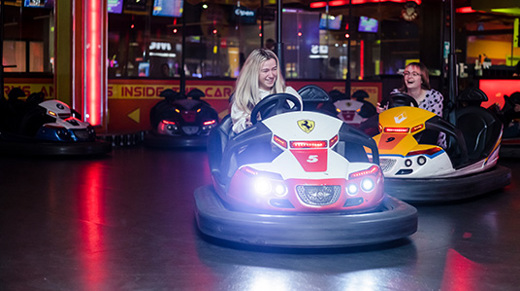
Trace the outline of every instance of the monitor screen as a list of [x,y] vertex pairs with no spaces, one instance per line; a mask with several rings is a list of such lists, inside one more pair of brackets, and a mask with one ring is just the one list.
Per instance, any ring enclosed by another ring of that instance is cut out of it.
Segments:
[[107,3],[107,11],[110,13],[116,13],[120,14],[122,12],[123,4],[123,0],[108,0]]
[[182,16],[183,6],[183,0],[154,0],[153,13],[154,16],[176,17],[180,17]]
[[[321,14],[320,22],[319,24],[319,28],[322,29],[337,30],[341,29],[342,17],[342,15],[334,16],[333,15]],[[327,19],[327,15],[328,17],[328,22]]]
[[[24,0],[24,7],[29,7],[46,8],[52,8],[54,3],[54,0]],[[47,3],[48,2],[50,3]]]
[[147,10],[147,0],[125,0],[124,3],[124,9],[128,11],[139,12],[146,12]]
[[364,16],[360,16],[359,24],[358,29],[359,32],[368,32],[377,33],[378,31],[378,20]]

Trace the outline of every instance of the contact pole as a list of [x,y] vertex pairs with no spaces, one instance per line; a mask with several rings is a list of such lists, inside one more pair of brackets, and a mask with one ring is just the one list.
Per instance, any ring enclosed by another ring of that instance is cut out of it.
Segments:
[[[450,41],[449,64],[449,103],[455,106],[458,93],[458,82],[456,72],[456,68],[457,62],[455,52],[455,27],[454,29],[455,23],[455,11],[454,0],[450,0]],[[449,116],[449,121],[453,124],[455,124],[456,120],[455,112],[452,107]]]
[[186,38],[186,18],[185,16],[186,12],[185,7],[186,9],[186,1],[183,1],[182,25],[182,45],[181,43],[182,51],[181,61],[180,80],[180,92],[181,96],[185,96],[186,79],[185,72],[185,60]]
[[4,31],[4,9],[5,7],[4,0],[1,0],[0,13],[0,87],[2,91],[2,95],[1,98],[4,98],[5,93],[4,86],[4,72],[3,55],[3,51]]
[[284,51],[284,46],[282,42],[282,14],[283,0],[277,0],[277,13],[276,28],[277,50],[277,54],[279,61],[279,66],[281,71],[281,75],[285,77],[285,73],[286,69],[285,70]]
[[349,8],[348,25],[348,29],[347,34],[348,32],[349,36],[347,40],[347,71],[345,85],[345,94],[350,97],[351,93],[351,72],[350,68],[351,56],[351,45],[352,17],[352,2],[353,1],[349,0]]

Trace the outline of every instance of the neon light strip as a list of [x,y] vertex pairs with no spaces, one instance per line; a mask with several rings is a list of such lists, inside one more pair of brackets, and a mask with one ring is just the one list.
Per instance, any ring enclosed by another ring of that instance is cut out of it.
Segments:
[[[380,3],[384,2],[405,3],[409,1],[410,0],[351,0],[351,4],[355,5],[359,4]],[[350,1],[348,0],[331,0],[333,1],[329,1],[329,6],[341,6],[348,5]],[[318,1],[320,2],[316,2],[310,3],[310,8],[321,8],[326,7],[327,3],[324,1]],[[413,2],[418,3],[416,4],[420,5],[422,1],[420,0],[414,0]]]
[[364,40],[360,40],[360,79],[363,80],[364,76],[364,61],[365,63],[364,56]]
[[101,89],[101,84],[103,76],[102,69],[102,59],[101,55],[102,39],[102,28],[101,24],[103,20],[101,2],[100,0],[91,0],[86,3],[86,22],[85,35],[85,66],[86,70],[85,77],[85,93],[84,98],[86,115],[86,119],[92,126],[101,125],[101,107],[102,109],[101,98],[103,93]]

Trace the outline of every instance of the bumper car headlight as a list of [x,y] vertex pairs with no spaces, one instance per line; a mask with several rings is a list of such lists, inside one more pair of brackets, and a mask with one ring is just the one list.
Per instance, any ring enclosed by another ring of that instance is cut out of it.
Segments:
[[352,183],[352,184],[347,185],[346,190],[348,194],[348,195],[353,196],[357,194],[358,192],[358,187],[357,185]]
[[360,185],[364,192],[369,192],[373,190],[375,186],[375,184],[373,180],[369,178],[366,178],[361,181],[361,185]]
[[270,193],[272,188],[270,181],[268,179],[260,177],[257,178],[256,177],[253,183],[253,188],[256,194],[258,194],[262,196],[264,196]]

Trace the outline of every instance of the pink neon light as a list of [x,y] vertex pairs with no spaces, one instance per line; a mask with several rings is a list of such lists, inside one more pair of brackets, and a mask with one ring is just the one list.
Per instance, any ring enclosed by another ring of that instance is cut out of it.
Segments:
[[364,40],[360,40],[360,79],[362,80],[364,77]]
[[[410,0],[351,0],[351,4],[354,5],[362,4],[375,3],[387,2],[402,3],[408,2]],[[331,0],[333,1],[329,1],[329,6],[341,6],[348,5],[350,1],[348,0]],[[310,3],[310,8],[322,8],[326,6],[326,2],[324,1],[318,1],[320,2],[316,2]],[[420,0],[416,0],[412,1],[415,2],[419,5],[420,5],[422,1]]]
[[456,13],[475,13],[479,11],[473,10],[471,7],[467,6],[469,7],[461,7],[456,9]]
[[86,74],[85,85],[86,91],[85,93],[87,120],[91,125],[100,125],[101,121],[101,87],[102,67],[100,50],[101,50],[101,24],[103,18],[101,12],[101,1],[95,0],[87,2],[86,42]]

